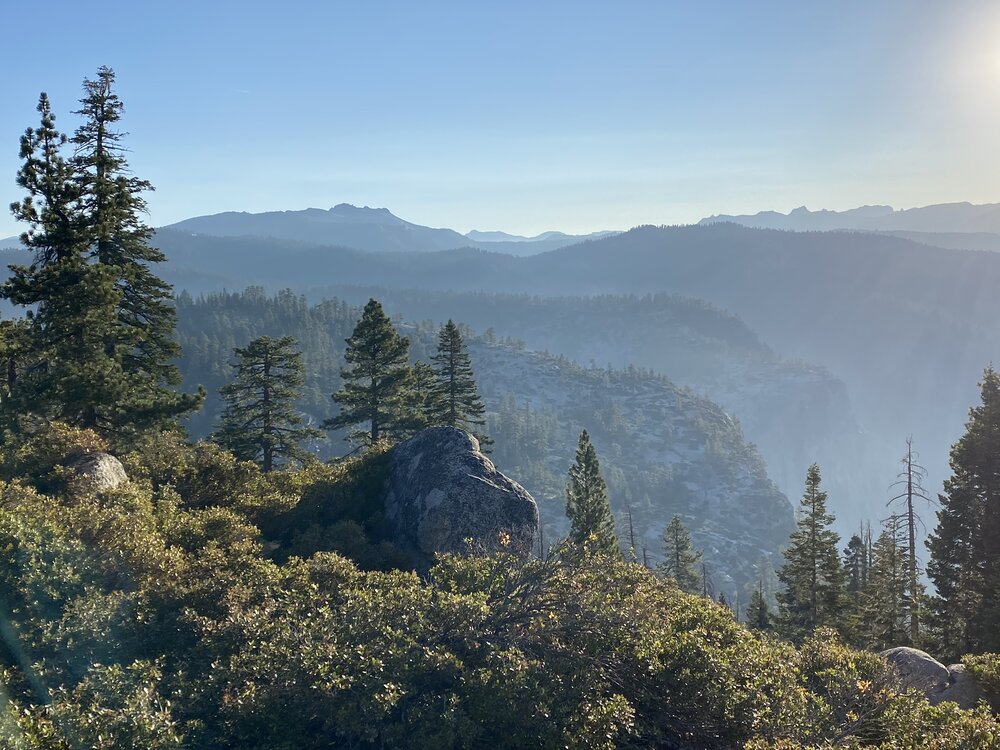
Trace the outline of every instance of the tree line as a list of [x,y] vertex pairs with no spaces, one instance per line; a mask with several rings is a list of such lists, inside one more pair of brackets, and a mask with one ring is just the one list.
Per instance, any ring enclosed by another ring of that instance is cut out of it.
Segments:
[[[360,447],[373,447],[381,442],[402,440],[429,426],[451,426],[471,432],[486,451],[492,442],[483,431],[485,408],[477,391],[471,360],[458,326],[450,320],[440,328],[437,351],[428,363],[409,364],[409,340],[398,333],[378,301],[371,298],[347,343],[342,387],[331,396],[340,409],[338,414],[322,422],[326,430],[350,429],[346,438]],[[219,390],[226,404],[214,440],[238,457],[258,462],[266,473],[281,462],[302,461],[307,455],[302,443],[324,435],[321,430],[306,424],[296,405],[304,380],[302,355],[291,336],[274,339],[265,335],[236,350],[235,379]]]

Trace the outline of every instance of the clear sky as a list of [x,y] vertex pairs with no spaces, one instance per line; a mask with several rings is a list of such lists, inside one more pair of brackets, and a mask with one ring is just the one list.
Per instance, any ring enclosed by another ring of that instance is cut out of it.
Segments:
[[[134,171],[158,188],[149,198],[152,223],[159,225],[204,213],[328,207],[340,202],[387,207],[404,218],[434,226],[532,233],[553,228],[574,232],[696,220],[705,215],[797,207],[844,209],[869,202],[905,207],[945,201],[1000,202],[1000,2],[836,1],[832,2],[515,2],[254,2],[72,2],[57,0],[43,4],[4,2],[0,115],[0,200],[5,205],[21,196],[14,182],[19,134],[34,121],[38,91],[48,91],[65,129],[72,129],[80,81],[105,63],[117,71]],[[0,238],[19,228],[5,210],[0,217]]]

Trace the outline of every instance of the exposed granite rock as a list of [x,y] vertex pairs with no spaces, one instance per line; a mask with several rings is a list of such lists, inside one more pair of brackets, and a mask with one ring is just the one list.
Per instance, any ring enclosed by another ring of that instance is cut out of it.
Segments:
[[905,689],[913,688],[923,693],[931,704],[938,704],[947,701],[955,702],[961,709],[972,709],[981,701],[985,701],[996,710],[1000,709],[1000,696],[988,695],[963,664],[954,664],[946,667],[925,652],[910,647],[899,647],[882,652],[887,661],[896,668],[901,687]]
[[900,685],[905,689],[917,689],[930,697],[945,690],[951,683],[951,677],[948,668],[926,653],[917,649],[908,647],[898,647],[882,652],[882,656],[895,668],[899,677]]
[[388,455],[390,463],[384,505],[390,535],[399,546],[412,556],[418,569],[426,569],[437,552],[464,552],[471,551],[496,551],[502,546],[524,555],[531,550],[538,525],[538,511],[534,500],[526,490],[497,470],[490,460],[481,453],[478,441],[464,431],[449,427],[435,427],[424,430],[393,448]]
[[72,490],[80,494],[98,493],[113,489],[129,480],[122,464],[117,458],[109,454],[101,452],[85,454],[72,462],[69,467],[74,475],[71,481]]
[[958,704],[963,709],[973,709],[979,701],[986,698],[982,689],[973,676],[968,672],[963,664],[955,664],[947,667],[952,683],[942,691],[928,696],[929,701],[934,705],[944,701],[952,701]]

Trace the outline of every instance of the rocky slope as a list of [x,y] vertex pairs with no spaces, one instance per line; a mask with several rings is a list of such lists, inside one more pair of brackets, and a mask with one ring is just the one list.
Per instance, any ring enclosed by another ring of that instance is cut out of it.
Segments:
[[[681,516],[707,559],[711,586],[730,597],[756,580],[755,563],[764,558],[776,565],[793,525],[792,505],[771,481],[756,450],[745,441],[739,424],[717,405],[656,375],[636,370],[611,371],[585,367],[545,354],[475,341],[470,348],[482,395],[494,417],[497,463],[524,484],[538,502],[543,528],[550,540],[562,535],[567,528],[562,490],[580,430],[587,429],[597,449],[624,545],[629,546],[629,513],[632,519],[637,557],[645,553],[652,564],[661,558],[663,529],[675,513]],[[525,446],[523,441],[532,435],[520,433],[502,420],[513,397],[515,413],[549,423],[548,440]]]
[[[680,514],[705,552],[714,586],[731,596],[735,589],[756,581],[755,564],[763,557],[775,563],[793,523],[791,504],[770,480],[756,450],[745,441],[738,423],[717,405],[648,371],[589,368],[512,343],[469,341],[474,370],[489,413],[489,432],[498,442],[491,457],[500,469],[523,485],[538,502],[545,537],[551,543],[566,529],[563,492],[580,430],[588,429],[598,449],[623,538],[628,535],[626,514],[631,509],[638,554],[644,546],[652,563],[659,559],[661,532],[674,513]],[[335,407],[328,397],[339,385],[337,371],[346,339],[357,317],[358,309],[333,301],[314,306],[291,294],[273,298],[254,293],[183,301],[178,306],[180,339],[186,353],[180,364],[187,384],[204,383],[211,395],[205,409],[190,425],[198,435],[209,432],[220,404],[213,391],[224,381],[232,347],[260,335],[293,335],[301,342],[308,378],[302,409],[317,422],[331,415]],[[425,359],[435,348],[437,327],[404,325],[400,327],[411,339],[413,357]],[[314,446],[323,456],[344,452],[350,448],[336,435],[330,443]]]
[[893,455],[887,473],[875,458],[871,436],[860,427],[845,384],[826,369],[807,362],[782,358],[768,346],[739,317],[700,300],[665,294],[542,298],[523,295],[455,293],[340,286],[326,290],[357,305],[374,295],[390,312],[412,319],[442,322],[452,317],[498,338],[515,337],[531,348],[561,355],[584,365],[645,368],[666,375],[671,381],[715,402],[740,421],[747,439],[757,446],[775,483],[789,498],[799,496],[807,467],[817,461],[824,470],[825,481],[842,533],[853,532],[861,519],[870,516],[872,500],[882,498],[895,464]]

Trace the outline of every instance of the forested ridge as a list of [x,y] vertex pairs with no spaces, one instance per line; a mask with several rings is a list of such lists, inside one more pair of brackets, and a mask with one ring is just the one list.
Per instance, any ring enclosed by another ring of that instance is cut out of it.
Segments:
[[[1000,541],[1000,374],[987,366],[963,434],[950,451],[950,478],[937,498],[927,491],[912,440],[900,445],[903,471],[881,528],[863,527],[846,541],[836,532],[821,466],[809,466],[794,516],[734,420],[714,404],[646,369],[585,367],[485,331],[479,339],[459,320],[420,324],[392,318],[375,297],[359,308],[334,299],[316,304],[293,292],[248,291],[173,298],[143,214],[149,185],[127,167],[113,70],[103,68],[85,83],[75,132],[63,134],[45,94],[39,99],[40,124],[21,139],[23,201],[14,206],[31,259],[13,268],[0,294],[22,314],[0,324],[0,747],[46,750],[157,748],[797,748],[801,747],[994,748],[1000,743]],[[525,549],[504,529],[418,564],[394,528],[385,486],[414,484],[424,456],[399,451],[429,433],[461,437],[460,473],[513,465],[537,482],[543,520]],[[900,645],[923,648],[959,665],[978,692],[966,708],[914,683],[879,651]],[[925,557],[915,534],[921,513],[932,530]]]
[[[603,457],[604,473],[611,488],[612,506],[619,520],[631,513],[636,537],[653,564],[661,557],[660,534],[673,515],[682,515],[705,550],[713,589],[746,601],[757,582],[755,570],[774,566],[792,524],[791,507],[768,479],[764,465],[733,419],[713,404],[651,372],[635,369],[584,368],[566,359],[527,350],[517,340],[504,340],[485,334],[476,338],[466,332],[479,390],[486,406],[485,432],[496,440],[492,455],[497,464],[529,489],[539,504],[544,530],[550,539],[559,538],[568,528],[562,501],[566,469],[572,459],[580,430],[589,430]],[[241,341],[261,336],[293,335],[302,351],[305,382],[297,404],[312,424],[319,424],[337,410],[329,395],[341,387],[339,364],[360,309],[332,299],[312,305],[302,296],[286,291],[272,296],[255,287],[242,293],[214,293],[195,299],[183,294],[178,301],[178,338],[187,353],[181,363],[185,387],[205,386],[211,395],[230,378],[232,351]],[[429,363],[437,347],[438,327],[434,323],[398,323],[410,340],[410,361]],[[209,395],[203,410],[189,418],[188,428],[195,436],[207,436],[216,420],[222,399]],[[325,459],[351,451],[340,432],[310,444],[316,455]]]

